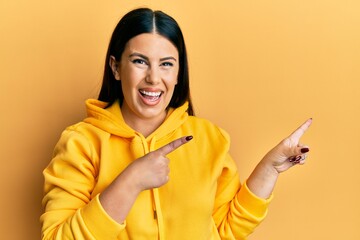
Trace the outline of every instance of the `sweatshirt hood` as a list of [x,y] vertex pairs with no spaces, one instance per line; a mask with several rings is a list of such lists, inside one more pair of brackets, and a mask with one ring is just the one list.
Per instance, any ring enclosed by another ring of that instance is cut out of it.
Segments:
[[[125,123],[122,115],[120,106],[118,101],[114,102],[114,104],[107,108],[108,103],[104,102],[94,99],[88,99],[86,102],[87,113],[87,117],[83,122],[89,123],[105,131],[118,136],[126,138],[132,138],[136,135],[140,135],[138,133]],[[182,125],[186,120],[188,116],[187,110],[188,108],[188,101],[181,106],[175,109],[170,107],[168,110],[167,116],[163,124],[152,133],[146,138],[152,138],[155,134],[157,139],[160,139],[173,131]]]

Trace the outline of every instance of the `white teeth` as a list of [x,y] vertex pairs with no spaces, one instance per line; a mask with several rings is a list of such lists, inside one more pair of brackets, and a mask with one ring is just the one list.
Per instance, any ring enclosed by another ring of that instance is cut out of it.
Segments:
[[141,93],[148,96],[155,97],[159,97],[161,94],[161,92],[149,92],[142,90],[140,90]]

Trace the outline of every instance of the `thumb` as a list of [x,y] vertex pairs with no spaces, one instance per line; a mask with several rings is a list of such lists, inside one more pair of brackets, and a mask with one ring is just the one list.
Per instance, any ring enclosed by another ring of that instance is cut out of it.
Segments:
[[308,146],[300,145],[299,146],[292,148],[288,154],[288,156],[290,159],[294,159],[299,156],[307,153],[311,150],[310,149]]
[[299,143],[300,144],[296,145],[298,146],[293,149],[294,155],[301,155],[306,153],[310,151],[310,150],[309,146]]
[[310,148],[307,146],[298,146],[296,150],[298,155],[304,154],[310,151]]

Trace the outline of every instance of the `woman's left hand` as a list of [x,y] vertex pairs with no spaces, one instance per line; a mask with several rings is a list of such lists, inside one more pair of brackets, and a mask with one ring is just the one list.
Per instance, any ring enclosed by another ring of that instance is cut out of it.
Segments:
[[309,119],[304,123],[289,136],[283,140],[276,146],[268,152],[255,168],[250,176],[247,181],[247,185],[252,192],[256,195],[262,198],[268,198],[271,194],[278,178],[279,174],[287,170],[293,166],[299,164],[304,164],[306,158],[309,151],[309,147],[300,143],[300,139],[312,123],[312,119]]
[[312,119],[309,119],[304,123],[290,135],[282,141],[270,151],[266,154],[262,161],[264,165],[265,164],[269,164],[279,173],[283,172],[287,170],[293,166],[297,164],[304,164],[308,153],[310,149],[307,145],[300,143],[300,139],[302,136],[310,126],[312,122]]

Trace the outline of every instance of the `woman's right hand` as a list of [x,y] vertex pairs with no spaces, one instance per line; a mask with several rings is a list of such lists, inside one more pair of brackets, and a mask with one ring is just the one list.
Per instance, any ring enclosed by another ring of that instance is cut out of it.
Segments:
[[160,187],[168,182],[169,178],[169,174],[170,170],[169,165],[170,160],[165,156],[175,150],[192,139],[191,135],[186,137],[182,137],[156,150],[151,152],[140,158],[131,163],[125,171],[129,171],[132,178],[136,187],[141,191],[149,189],[156,188]]
[[124,221],[127,215],[140,192],[149,189],[160,187],[168,182],[169,178],[168,174],[170,173],[169,164],[170,160],[165,156],[167,155],[192,139],[192,136],[186,136],[178,139],[154,151],[149,153],[142,157],[134,161],[109,185],[100,195],[100,201],[105,211],[115,220],[120,223]]

